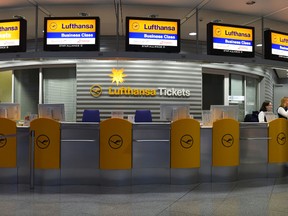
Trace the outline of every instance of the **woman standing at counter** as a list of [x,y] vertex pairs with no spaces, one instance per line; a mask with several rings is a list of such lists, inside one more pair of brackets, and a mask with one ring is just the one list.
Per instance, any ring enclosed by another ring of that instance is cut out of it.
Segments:
[[265,115],[265,112],[272,112],[272,107],[273,109],[272,103],[269,101],[264,101],[262,104],[261,108],[260,109],[260,113],[259,111],[258,118],[259,122],[267,122]]
[[286,118],[287,120],[288,116],[288,112],[287,110],[288,104],[288,97],[284,97],[281,99],[281,103],[278,109],[277,108],[278,117],[281,118]]

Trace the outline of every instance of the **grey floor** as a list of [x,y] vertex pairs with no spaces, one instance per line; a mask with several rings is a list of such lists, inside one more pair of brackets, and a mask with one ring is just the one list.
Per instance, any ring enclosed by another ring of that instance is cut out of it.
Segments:
[[227,215],[240,215],[263,216],[267,215],[280,216],[288,216],[288,177],[283,178],[276,178],[245,180],[227,183],[202,183],[190,185],[149,185],[110,187],[90,186],[36,186],[34,190],[30,190],[29,185],[0,185],[0,216],[12,215],[21,216],[31,215],[72,216],[76,215],[85,216],[99,215],[116,216],[127,216],[131,215],[140,216],[166,216],[170,215],[177,216]]

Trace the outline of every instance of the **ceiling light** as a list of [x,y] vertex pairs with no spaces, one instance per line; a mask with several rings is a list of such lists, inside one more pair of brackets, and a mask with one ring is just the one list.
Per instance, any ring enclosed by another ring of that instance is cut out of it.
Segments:
[[248,5],[253,5],[257,2],[256,1],[250,0],[245,3]]
[[195,32],[190,32],[189,35],[192,36],[196,36],[198,34]]
[[259,47],[262,47],[262,44],[258,44],[255,46]]

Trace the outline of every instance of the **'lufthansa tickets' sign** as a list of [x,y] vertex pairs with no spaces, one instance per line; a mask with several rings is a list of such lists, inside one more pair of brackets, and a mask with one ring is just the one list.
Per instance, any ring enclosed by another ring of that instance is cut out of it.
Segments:
[[288,57],[288,35],[278,33],[274,32],[271,32],[271,51],[273,55],[283,56]]
[[244,28],[231,26],[213,25],[213,49],[226,50],[234,51],[239,53],[244,52],[253,52],[253,30],[250,28]]
[[94,19],[60,19],[58,20],[54,19],[50,19],[52,20],[47,20],[46,29],[46,41],[47,45],[70,45],[74,44],[79,45],[91,45],[95,44],[96,36],[96,20]]
[[161,21],[147,20],[135,20],[131,19],[129,23],[129,44],[134,45],[156,45],[163,46],[161,45],[170,46],[177,46],[177,40],[178,36],[177,33],[178,29],[177,24],[176,22]]
[[0,47],[19,46],[20,44],[20,21],[12,21],[10,22],[1,22],[0,25]]

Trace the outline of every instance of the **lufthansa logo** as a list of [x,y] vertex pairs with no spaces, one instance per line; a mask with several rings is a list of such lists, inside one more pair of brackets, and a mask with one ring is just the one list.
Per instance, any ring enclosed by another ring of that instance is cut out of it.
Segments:
[[181,145],[182,147],[187,149],[192,147],[194,142],[193,137],[191,135],[185,134],[187,135],[183,135],[180,140]]
[[132,22],[132,27],[134,30],[138,30],[140,26],[138,22],[134,22],[133,24]]
[[222,141],[221,139],[223,146],[227,147],[231,147],[233,145],[234,141],[234,139],[232,135],[230,134],[226,134],[222,137]]
[[57,29],[57,24],[54,22],[52,22],[49,26],[50,29],[53,30]]
[[215,34],[216,36],[220,36],[221,34],[221,29],[220,28],[216,28],[215,30]]
[[7,143],[7,138],[4,136],[6,135],[0,134],[0,148],[4,147]]
[[118,149],[123,145],[123,141],[122,137],[116,134],[117,135],[113,135],[110,137],[108,142],[110,147],[114,149]]
[[36,142],[37,146],[41,149],[45,149],[48,148],[49,144],[50,146],[50,140],[48,136],[41,134],[43,135],[39,135],[36,140]]
[[97,84],[93,85],[90,89],[90,94],[94,97],[99,97],[102,93],[102,89],[100,85]]
[[284,145],[286,141],[286,137],[285,133],[282,132],[278,134],[277,137],[277,143],[280,145]]

